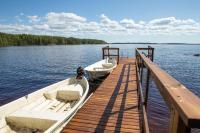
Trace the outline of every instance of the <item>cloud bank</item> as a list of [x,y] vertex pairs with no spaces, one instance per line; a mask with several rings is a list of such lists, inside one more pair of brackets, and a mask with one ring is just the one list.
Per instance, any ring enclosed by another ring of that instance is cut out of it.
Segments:
[[174,17],[160,18],[155,19],[148,21],[136,21],[130,18],[125,18],[119,21],[114,20],[103,14],[99,16],[99,20],[95,21],[91,21],[84,17],[78,15],[74,13],[68,13],[64,12],[58,13],[54,12],[50,12],[43,16],[32,15],[34,16],[27,15],[28,16],[24,17],[25,15],[19,15],[15,17],[16,21],[15,23],[1,24],[0,22],[0,32],[13,33],[39,34],[46,35],[53,35],[70,37],[71,36],[77,37],[96,38],[100,38],[98,39],[104,38],[108,40],[112,40],[116,37],[122,36],[122,37],[136,37],[140,38],[145,37],[159,37],[166,36],[164,37],[177,36],[195,36],[200,34],[200,23],[192,19],[179,19]]

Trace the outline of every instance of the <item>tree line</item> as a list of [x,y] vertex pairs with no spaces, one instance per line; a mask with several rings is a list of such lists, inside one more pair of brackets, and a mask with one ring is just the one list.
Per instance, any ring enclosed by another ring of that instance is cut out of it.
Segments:
[[22,34],[13,34],[1,33],[0,31],[0,46],[14,46],[31,45],[61,45],[66,44],[64,45],[73,44],[105,44],[106,42],[102,40],[92,39],[82,39],[70,37],[68,38],[64,37],[52,36],[40,35]]

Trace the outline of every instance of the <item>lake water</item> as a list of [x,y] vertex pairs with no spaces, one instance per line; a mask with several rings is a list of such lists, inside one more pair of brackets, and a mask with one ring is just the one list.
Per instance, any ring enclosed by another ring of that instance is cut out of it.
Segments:
[[[102,58],[102,52],[101,48],[106,45],[62,45],[60,46],[31,46],[9,47],[1,47],[0,50],[0,105],[4,104],[48,85],[75,75],[77,66],[85,67],[90,64],[94,63]],[[200,45],[152,45],[155,49],[155,62],[162,68],[182,83],[189,89],[194,93],[200,97],[200,58],[192,55],[196,53],[200,53]],[[166,106],[154,84],[152,81],[150,92],[148,107],[148,112],[151,123],[150,125],[153,132],[166,132],[168,128],[168,109]],[[119,47],[121,51],[120,54],[124,56],[128,56],[130,57],[134,55],[134,49],[137,47],[147,47],[147,45],[137,44],[113,44],[109,46]],[[159,128],[162,126],[164,128]]]

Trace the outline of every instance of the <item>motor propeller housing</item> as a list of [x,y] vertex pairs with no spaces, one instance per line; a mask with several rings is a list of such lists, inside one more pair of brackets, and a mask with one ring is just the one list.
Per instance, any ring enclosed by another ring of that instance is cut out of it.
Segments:
[[77,74],[76,79],[81,80],[84,74],[84,70],[81,66],[77,68]]

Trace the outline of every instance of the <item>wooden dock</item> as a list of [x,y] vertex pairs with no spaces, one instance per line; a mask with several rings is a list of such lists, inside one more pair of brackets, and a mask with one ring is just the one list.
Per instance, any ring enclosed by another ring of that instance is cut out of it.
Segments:
[[118,66],[115,69],[103,82],[97,89],[87,102],[85,104],[76,114],[68,124],[63,128],[62,132],[65,133],[74,132],[72,133],[80,132],[78,133],[87,132],[130,132],[134,133],[141,132],[141,124],[138,106],[137,84],[136,83],[136,73],[135,58],[120,58]]
[[[178,81],[168,74],[157,65],[153,62],[154,56],[154,49],[150,46],[147,48],[135,48],[135,58],[119,58],[119,48],[111,48],[108,46],[103,48],[102,49],[103,53],[102,55],[103,59],[108,58],[117,58],[118,64],[114,70],[103,82],[89,99],[83,106],[75,115],[67,125],[63,128],[62,132],[65,133],[74,132],[72,133],[93,132],[127,132],[136,133],[141,132],[146,133],[150,133],[149,123],[146,109],[148,102],[148,95],[150,87],[149,85],[150,81],[150,77],[154,82],[160,93],[162,97],[165,101],[168,106],[170,114],[169,127],[169,133],[190,133],[193,128],[200,128],[200,98],[194,94],[188,89]],[[143,77],[146,76],[145,82]],[[144,74],[144,69],[147,71]]]

